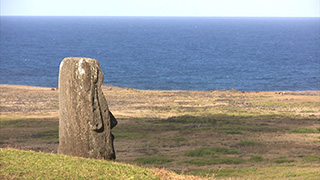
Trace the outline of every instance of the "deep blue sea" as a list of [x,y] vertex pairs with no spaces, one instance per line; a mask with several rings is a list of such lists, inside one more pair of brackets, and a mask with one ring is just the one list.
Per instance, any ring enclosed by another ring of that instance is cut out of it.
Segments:
[[1,84],[14,84],[51,87],[58,87],[59,64],[64,57],[89,57],[99,60],[105,79],[104,83],[113,85],[143,89],[180,90],[192,90],[235,89],[245,91],[255,91],[320,90],[320,18],[248,18],[214,17],[17,17],[1,16],[0,60]]

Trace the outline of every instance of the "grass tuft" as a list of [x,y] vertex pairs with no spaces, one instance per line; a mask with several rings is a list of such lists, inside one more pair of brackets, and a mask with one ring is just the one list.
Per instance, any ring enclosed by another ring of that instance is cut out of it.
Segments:
[[212,157],[214,158],[206,159],[195,159],[184,161],[186,163],[192,164],[198,166],[212,165],[221,164],[240,164],[244,162],[245,162],[245,160],[237,157]]
[[138,132],[128,132],[116,130],[113,130],[112,132],[115,137],[115,138],[124,139],[137,139],[142,137],[142,134]]
[[300,113],[315,113],[317,111],[310,110],[306,110],[304,111],[300,111]]
[[313,155],[309,155],[305,157],[304,156],[304,160],[308,162],[319,162],[320,164],[320,156]]
[[242,141],[238,143],[237,144],[237,145],[242,146],[254,146],[261,145],[261,143],[253,141]]
[[262,156],[258,155],[252,155],[249,160],[251,162],[255,162],[255,163],[264,161],[264,158]]
[[213,126],[216,124],[217,120],[212,117],[206,116],[193,116],[186,115],[182,116],[177,116],[171,117],[167,119],[163,120],[154,121],[155,124],[185,124],[202,125],[204,124]]
[[211,157],[217,154],[238,154],[238,151],[225,147],[201,147],[203,148],[199,148],[192,150],[190,150],[186,152],[185,153],[186,156],[197,157],[209,156]]
[[52,130],[41,132],[44,134],[59,134],[59,130],[57,128],[56,130]]
[[48,140],[58,140],[59,138],[59,136],[57,135],[53,135],[55,136],[44,136],[39,139]]
[[311,128],[296,128],[294,129],[293,129],[289,132],[292,133],[315,133],[318,131]]
[[149,157],[143,157],[137,158],[133,161],[139,164],[165,164],[173,161],[175,160],[166,157],[158,156],[153,156]]
[[244,134],[240,131],[225,131],[226,134]]
[[186,138],[182,137],[176,137],[171,139],[172,141],[181,142],[182,141],[186,141]]
[[287,157],[282,156],[274,159],[273,158],[273,162],[276,163],[280,164],[283,163],[290,163],[295,162],[295,160],[289,159],[285,158]]

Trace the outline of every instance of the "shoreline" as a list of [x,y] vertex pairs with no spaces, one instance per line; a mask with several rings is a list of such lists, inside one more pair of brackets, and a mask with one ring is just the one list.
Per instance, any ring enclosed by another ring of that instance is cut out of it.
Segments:
[[[202,92],[223,91],[237,92],[248,93],[268,92],[276,92],[280,93],[291,92],[320,92],[320,90],[281,90],[263,91],[246,91],[238,90],[233,88],[229,89],[221,89],[203,90],[181,90],[177,89],[171,90],[151,89],[141,89],[130,87],[125,87],[107,84],[102,84],[102,88],[105,89],[111,88],[124,89],[128,89],[144,91],[187,91],[187,92],[191,91]],[[10,86],[19,88],[36,89],[45,89],[58,90],[58,88],[56,87],[35,86],[27,85],[9,84],[8,84],[0,84],[0,87],[5,86]]]
[[[305,116],[313,115],[320,118],[320,91],[271,91],[249,92],[234,90],[191,91],[181,90],[142,90],[129,87],[122,87],[103,84],[102,89],[107,100],[109,108],[117,117],[125,118],[132,117],[140,118],[153,116],[163,118],[180,115],[189,115],[200,116],[203,114],[227,114],[238,115],[251,113],[252,114],[293,114]],[[1,97],[0,113],[0,117],[14,116],[39,117],[39,116],[58,117],[59,105],[58,92],[57,88],[31,86],[17,85],[8,85],[0,84]],[[300,104],[310,104],[307,106],[300,107]],[[229,109],[233,109],[231,113]]]

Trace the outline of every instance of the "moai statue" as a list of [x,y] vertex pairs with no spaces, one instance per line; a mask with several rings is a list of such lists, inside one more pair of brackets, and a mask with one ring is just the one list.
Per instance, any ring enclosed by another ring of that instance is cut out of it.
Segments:
[[113,160],[115,159],[115,153],[113,143],[114,136],[111,134],[111,130],[118,123],[108,108],[107,102],[101,88],[104,77],[99,64],[97,60],[89,58],[74,57],[64,58],[60,65],[59,80],[59,142],[58,153],[61,154],[91,158]]

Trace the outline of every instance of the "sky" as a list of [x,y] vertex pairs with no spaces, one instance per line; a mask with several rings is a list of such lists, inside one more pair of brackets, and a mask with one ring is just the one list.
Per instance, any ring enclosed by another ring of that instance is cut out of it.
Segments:
[[228,16],[235,17],[239,16],[244,17],[320,17],[320,0],[0,0],[1,4],[0,15],[3,16],[13,15],[18,16]]

